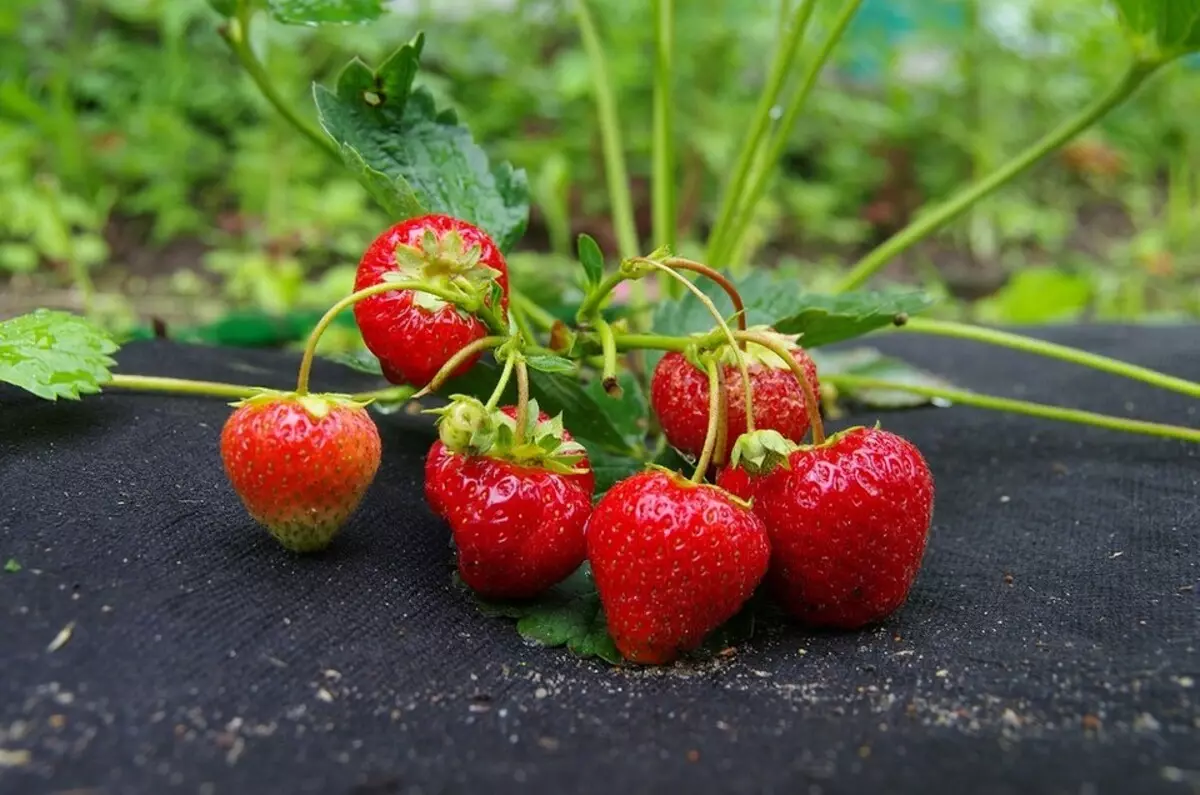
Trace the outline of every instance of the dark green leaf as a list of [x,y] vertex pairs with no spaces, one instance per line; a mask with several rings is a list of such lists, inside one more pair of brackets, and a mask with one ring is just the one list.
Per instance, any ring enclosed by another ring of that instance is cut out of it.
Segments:
[[619,397],[614,397],[605,392],[601,379],[594,379],[585,386],[584,391],[607,416],[613,425],[633,448],[639,448],[645,440],[650,409],[640,382],[632,372],[626,370],[618,372],[617,381],[622,393]]
[[527,365],[534,370],[546,373],[574,373],[576,365],[572,360],[563,357],[548,355],[537,355],[527,357]]
[[643,462],[633,457],[609,452],[601,448],[590,445],[585,440],[583,444],[587,448],[589,460],[595,476],[595,497],[600,497],[616,483],[636,473],[646,466]]
[[359,372],[374,375],[382,376],[382,369],[379,359],[367,349],[360,349],[354,351],[329,354],[323,357],[331,361],[341,364]]
[[1122,23],[1133,43],[1135,50],[1140,56],[1152,59],[1171,59],[1200,49],[1200,0],[1114,0]]
[[623,660],[608,634],[602,608],[593,583],[589,564],[584,563],[576,572],[554,588],[534,600],[518,602],[492,601],[475,597],[480,609],[485,615],[517,619],[517,630],[524,637],[549,647],[566,646],[572,653],[585,658],[594,657],[617,665]]
[[60,398],[79,399],[81,395],[100,392],[100,385],[110,380],[109,368],[116,362],[110,357],[119,347],[103,330],[84,318],[60,311],[39,309],[31,313],[0,323],[0,380],[13,384],[46,399],[53,400]]
[[290,24],[348,24],[374,21],[384,14],[383,0],[268,0],[268,7],[272,15],[277,21]]
[[[873,348],[854,348],[835,351],[815,351],[812,355],[822,376],[844,374],[885,380],[909,385],[946,388],[953,386],[950,382],[897,358],[888,356]],[[839,385],[839,397],[870,408],[889,409],[911,408],[929,404],[934,401],[927,397],[900,390],[868,388],[850,388]]]
[[604,263],[603,255],[599,246],[592,237],[585,233],[578,236],[578,258],[584,269],[588,283],[594,286],[600,283],[603,279]]
[[488,232],[505,252],[519,240],[527,226],[529,209],[526,173],[504,162],[492,168],[484,151],[474,142],[468,129],[459,123],[453,111],[437,109],[432,95],[426,88],[414,88],[424,36],[419,35],[374,71],[356,58],[339,75],[335,91],[316,85],[314,92],[322,127],[338,144],[347,162],[373,196],[397,221],[426,212],[442,212],[474,223]]
[[226,17],[232,17],[235,13],[237,4],[236,0],[209,0],[209,5],[218,13]]
[[933,305],[933,299],[924,292],[854,292],[835,295],[801,294],[789,294],[783,291],[778,291],[753,301],[753,315],[773,318],[769,322],[778,331],[785,334],[802,334],[799,343],[807,349],[857,337],[893,323],[898,316],[915,314]]
[[[575,376],[535,371],[530,372],[530,393],[544,412],[552,416],[562,413],[565,427],[580,441],[588,441],[614,452],[631,452],[621,432],[606,413],[586,391]],[[486,401],[498,381],[500,370],[491,357],[480,360],[466,375],[448,381],[440,392],[445,395],[466,394]],[[516,399],[514,382],[510,381],[502,397],[502,404],[514,404]]]

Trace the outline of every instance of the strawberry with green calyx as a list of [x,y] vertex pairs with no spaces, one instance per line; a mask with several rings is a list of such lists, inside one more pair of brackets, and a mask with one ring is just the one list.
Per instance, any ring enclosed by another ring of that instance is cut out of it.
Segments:
[[380,465],[381,443],[376,426],[364,404],[342,395],[265,391],[233,404],[237,408],[222,427],[220,451],[226,474],[249,514],[286,548],[300,553],[325,549],[360,504]]
[[[355,291],[390,281],[419,282],[461,297],[456,301],[419,290],[400,289],[365,298],[354,306],[355,317],[367,348],[379,359],[384,375],[390,382],[426,385],[458,351],[488,334],[489,324],[485,319],[497,310],[502,315],[507,311],[509,296],[508,269],[503,255],[483,230],[462,220],[435,213],[396,224],[377,237],[363,255],[356,274]],[[478,353],[461,362],[451,376],[464,375],[480,358]],[[503,319],[496,319],[498,333],[506,331]]]
[[[740,352],[728,343],[717,348],[726,394],[726,442],[717,450],[716,461],[728,461],[736,438],[748,430],[743,381],[738,376],[738,355],[744,358],[751,383],[754,427],[771,429],[794,441],[801,441],[811,426],[803,389],[792,370],[792,366],[775,350],[760,343],[767,339],[784,350],[793,363],[799,365],[814,388],[819,388],[816,364],[797,343],[797,336],[779,334],[761,327],[736,335],[745,346]],[[704,443],[706,420],[704,408],[708,403],[707,382],[702,368],[685,354],[673,352],[664,355],[655,369],[651,385],[651,403],[668,442],[685,455],[697,456]]]
[[738,439],[729,466],[718,474],[717,484],[744,499],[753,500],[753,511],[762,519],[771,538],[772,560],[766,580],[769,590],[790,615],[809,626],[854,629],[883,620],[904,604],[920,567],[932,519],[934,484],[927,463],[912,442],[880,429],[856,427],[835,434],[815,445],[795,445],[791,441],[764,431]]
[[[517,405],[490,411],[486,419],[478,423],[474,406],[468,413],[467,428],[489,428],[470,437],[460,427],[447,434],[439,427],[439,440],[430,448],[425,467],[425,494],[432,509],[449,523],[457,551],[457,571],[465,584],[484,598],[529,599],[561,582],[579,567],[586,557],[585,524],[591,510],[595,479],[585,450],[564,427],[561,416],[549,417],[530,399],[522,413]],[[443,411],[438,425],[455,424],[464,412],[453,409]],[[525,425],[519,428],[517,418],[524,413]],[[467,437],[468,443],[457,446],[446,442],[456,443]]]

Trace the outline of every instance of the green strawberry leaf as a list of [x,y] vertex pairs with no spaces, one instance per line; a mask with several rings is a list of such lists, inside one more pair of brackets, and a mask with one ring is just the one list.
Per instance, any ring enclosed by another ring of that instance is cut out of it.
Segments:
[[[812,356],[817,365],[819,373],[824,376],[841,375],[853,375],[878,379],[909,385],[945,388],[954,386],[948,381],[893,356],[888,356],[873,348],[861,347],[834,351],[813,351]],[[847,400],[868,408],[889,409],[913,408],[938,402],[927,397],[900,390],[838,386],[839,399]]]
[[1151,61],[1166,61],[1200,50],[1200,0],[1114,0],[1120,20],[1139,57]]
[[382,376],[382,369],[379,359],[367,349],[360,349],[352,351],[327,354],[321,357],[350,368],[356,371],[371,375]]
[[641,460],[632,456],[613,453],[584,441],[583,445],[587,448],[589,461],[595,477],[595,497],[598,498],[620,481],[645,468],[645,463]]
[[0,323],[0,380],[13,384],[46,399],[55,400],[59,398],[78,399],[84,394],[94,394],[112,377],[108,369],[116,363],[110,355],[118,350],[118,346],[103,330],[84,318],[61,311],[39,309],[33,312]]
[[804,294],[793,294],[777,291],[772,295],[764,296],[753,301],[753,308],[747,308],[748,317],[768,317],[765,321],[783,334],[801,334],[799,342],[804,348],[809,349],[857,337],[891,324],[899,317],[915,314],[931,306],[934,302],[928,294],[916,291],[853,292],[834,295]]
[[567,647],[573,654],[585,658],[598,658],[612,664],[618,664],[623,660],[608,634],[603,612],[593,581],[589,564],[584,563],[577,571],[546,593],[531,601],[507,601],[485,600],[475,595],[476,604],[485,615],[517,619],[516,629],[523,637],[548,647]]
[[375,71],[356,58],[341,71],[334,90],[314,85],[314,95],[322,128],[339,146],[348,165],[380,205],[397,221],[428,212],[445,213],[474,223],[489,233],[502,251],[508,252],[524,233],[529,217],[527,174],[504,162],[492,168],[487,156],[452,110],[439,110],[427,88],[413,87],[425,38],[420,33],[408,44],[402,46]]
[[536,355],[527,357],[526,361],[529,368],[546,373],[573,373],[576,368],[575,363],[571,360],[564,357],[549,355]]
[[237,4],[237,0],[208,0],[210,7],[219,14],[226,17],[233,17],[236,12]]
[[578,236],[578,258],[584,269],[588,284],[594,286],[599,284],[603,280],[604,264],[604,258],[600,247],[592,237],[584,233]]
[[273,18],[281,23],[310,25],[321,24],[348,24],[369,22],[380,18],[384,13],[384,5],[382,0],[268,0],[268,8]]

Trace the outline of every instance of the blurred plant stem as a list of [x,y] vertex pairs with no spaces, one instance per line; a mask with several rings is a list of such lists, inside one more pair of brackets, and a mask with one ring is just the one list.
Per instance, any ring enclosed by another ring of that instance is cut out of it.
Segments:
[[893,259],[960,216],[978,202],[1015,178],[1091,125],[1131,96],[1162,64],[1139,60],[1131,63],[1120,81],[1076,115],[1048,133],[997,169],[939,205],[920,212],[912,223],[873,250],[857,263],[838,285],[837,292],[844,292],[858,288]]
[[344,163],[336,147],[317,127],[302,120],[278,92],[262,64],[253,52],[250,39],[253,10],[249,0],[238,0],[235,16],[229,19],[221,31],[223,37],[230,47],[241,65],[267,101],[298,131],[339,164]]
[[728,250],[728,237],[734,232],[733,228],[746,185],[780,99],[780,95],[796,61],[799,48],[818,0],[801,0],[789,16],[789,22],[780,29],[780,38],[770,65],[767,80],[749,125],[748,133],[737,156],[732,175],[725,188],[717,218],[709,237],[705,260],[719,270],[730,265],[719,256]]
[[[667,246],[674,251],[677,234],[675,144],[673,121],[673,93],[672,52],[674,44],[674,0],[652,0],[655,37],[655,78],[653,108],[652,175],[652,208],[653,248]],[[682,295],[682,287],[663,274],[659,275],[661,293],[675,297]]]

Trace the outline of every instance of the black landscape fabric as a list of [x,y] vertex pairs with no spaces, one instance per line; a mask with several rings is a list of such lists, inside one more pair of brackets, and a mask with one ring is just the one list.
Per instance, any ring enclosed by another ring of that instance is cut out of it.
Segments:
[[[768,626],[730,656],[659,670],[617,669],[523,642],[508,620],[484,617],[453,583],[448,533],[423,504],[421,464],[431,436],[402,414],[380,418],[385,461],[363,507],[330,551],[307,559],[287,553],[248,520],[221,472],[216,440],[230,410],[221,400],[115,393],[55,405],[3,388],[0,448],[0,564],[13,558],[21,570],[0,573],[0,793],[508,793],[922,793],[1194,793],[1200,790],[1200,446],[958,407],[881,415],[886,427],[914,439],[932,464],[938,490],[930,547],[908,604],[881,628],[840,635]],[[983,391],[1198,427],[1200,401],[1092,371],[964,342],[898,335],[873,343]],[[296,355],[135,344],[120,353],[120,371],[282,386],[294,378]],[[1194,379],[1200,378],[1200,331],[1105,328],[1041,331],[1041,335]],[[316,370],[317,389],[352,390],[374,382],[325,363]],[[843,419],[835,427],[876,420],[874,412]]]

